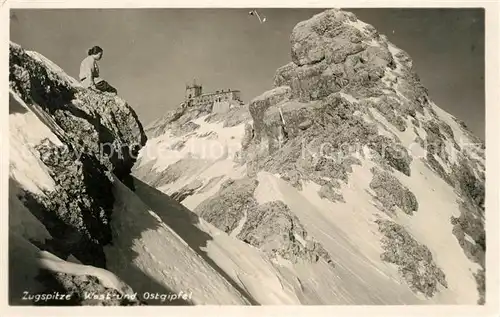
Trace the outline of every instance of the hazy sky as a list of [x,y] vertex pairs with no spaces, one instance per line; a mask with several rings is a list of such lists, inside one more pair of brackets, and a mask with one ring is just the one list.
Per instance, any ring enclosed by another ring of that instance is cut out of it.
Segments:
[[[146,124],[183,101],[185,84],[195,78],[204,85],[204,92],[230,88],[241,90],[243,100],[247,101],[271,88],[275,70],[290,61],[290,48],[289,37],[294,25],[323,10],[319,9],[266,9],[258,10],[267,17],[267,22],[260,24],[256,18],[248,15],[248,9],[103,9],[13,10],[11,14],[11,40],[28,49],[36,50],[62,67],[69,74],[77,78],[80,62],[86,55],[87,49],[94,45],[102,46],[105,54],[100,62],[101,75],[118,89],[120,95],[127,100]],[[349,9],[365,22],[371,24],[398,46],[408,52],[423,83],[429,90],[431,97],[438,105],[466,122],[479,137],[484,138],[485,111],[484,72],[484,11],[479,9]]]

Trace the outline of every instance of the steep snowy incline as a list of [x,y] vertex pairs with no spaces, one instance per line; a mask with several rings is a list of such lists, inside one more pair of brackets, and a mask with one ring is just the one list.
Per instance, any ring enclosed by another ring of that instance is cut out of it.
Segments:
[[[194,225],[210,236],[206,254],[233,282],[250,288],[233,271],[243,269],[241,264],[226,265],[219,252],[210,253],[210,245],[216,244],[222,249],[242,250],[247,247],[257,250],[264,261],[271,263],[274,273],[302,304],[484,304],[484,266],[485,242],[484,219],[484,189],[485,171],[484,144],[471,134],[463,124],[433,103],[414,70],[409,55],[391,43],[372,26],[357,19],[352,13],[332,8],[296,25],[291,34],[291,62],[275,71],[274,88],[256,97],[247,105],[232,109],[227,114],[212,113],[211,105],[176,108],[147,128],[149,141],[141,151],[133,173],[137,178],[177,200],[199,217]],[[220,236],[229,244],[221,244]]]
[[[140,294],[147,303],[155,305],[162,304],[244,304],[248,303],[242,295],[238,292],[221,276],[197,254],[147,205],[129,189],[118,180],[115,180],[114,193],[116,199],[111,224],[113,236],[113,245],[105,248],[108,269],[120,276]],[[157,294],[178,294],[182,292],[189,295],[189,299],[163,302],[158,298],[149,299],[145,293]]]
[[[301,304],[291,288],[284,286],[279,282],[282,278],[271,262],[258,250],[238,240],[231,237],[205,221],[164,193],[147,185],[139,180],[135,180],[136,194],[153,209],[156,215],[178,234],[190,247],[223,276],[253,304]],[[265,285],[265,291],[263,291],[263,285]]]

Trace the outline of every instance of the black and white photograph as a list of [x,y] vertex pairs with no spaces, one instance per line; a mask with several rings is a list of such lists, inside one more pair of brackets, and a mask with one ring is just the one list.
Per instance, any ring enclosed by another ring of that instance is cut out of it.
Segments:
[[9,8],[8,60],[8,162],[8,269],[8,306],[180,306],[221,305],[252,306],[463,305],[483,307],[488,303],[486,257],[486,156],[486,11],[484,7],[337,7],[333,2],[331,7],[142,8]]

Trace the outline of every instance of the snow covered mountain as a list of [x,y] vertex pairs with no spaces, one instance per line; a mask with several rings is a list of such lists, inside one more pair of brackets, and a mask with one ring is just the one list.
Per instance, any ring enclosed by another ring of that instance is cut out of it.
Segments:
[[[413,70],[411,58],[371,26],[360,21],[351,13],[335,9],[326,11],[298,24],[291,34],[291,62],[276,71],[273,87],[247,104],[223,114],[213,112],[211,105],[192,107],[182,105],[147,127],[148,142],[141,152],[132,172],[137,178],[180,202],[198,217],[195,227],[213,237],[204,253],[257,302],[263,303],[259,297],[274,293],[272,303],[318,304],[472,304],[484,302],[484,262],[485,244],[484,221],[484,144],[470,133],[460,121],[434,104]],[[188,242],[190,230],[172,225],[178,234]],[[212,250],[212,244],[221,239],[237,248],[221,245],[222,250]]]
[[39,54],[10,43],[9,301],[13,305],[176,305],[218,304],[239,305],[293,304],[484,304],[485,235],[484,228],[484,145],[455,118],[433,103],[413,70],[410,57],[352,14],[333,8],[298,24],[291,34],[291,62],[276,71],[274,87],[243,106],[214,112],[211,105],[178,107],[144,129],[130,106],[118,96],[87,90],[56,65]]

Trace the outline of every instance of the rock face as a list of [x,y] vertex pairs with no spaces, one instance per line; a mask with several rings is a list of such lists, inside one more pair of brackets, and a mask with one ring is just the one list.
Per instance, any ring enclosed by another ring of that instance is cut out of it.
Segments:
[[378,169],[373,169],[372,171],[374,176],[369,186],[375,191],[378,200],[382,203],[383,207],[388,209],[389,212],[393,212],[395,207],[399,207],[404,212],[411,215],[418,210],[418,202],[414,194],[410,190],[400,183],[398,179],[389,173]]
[[[151,137],[145,149],[168,148],[167,157],[147,157],[143,151],[134,173],[145,182],[173,195],[202,218],[232,238],[236,238],[258,249],[286,277],[279,276],[295,286],[294,293],[305,303],[373,304],[444,303],[484,303],[484,265],[485,243],[484,220],[484,145],[453,117],[434,104],[414,71],[410,55],[395,46],[384,36],[349,12],[331,9],[297,24],[291,35],[291,62],[276,70],[273,88],[252,99],[249,103],[222,116],[207,108],[175,109],[146,129]],[[207,159],[203,154],[208,140],[218,142],[224,150],[223,158]],[[387,282],[387,276],[403,282]],[[307,285],[306,280],[315,281],[315,286]],[[179,155],[178,159],[171,159],[169,155]],[[238,274],[238,283],[245,283]]]
[[446,277],[442,270],[435,265],[430,250],[425,246],[421,245],[401,226],[393,222],[387,221],[379,221],[378,224],[385,237],[382,241],[385,251],[381,256],[383,260],[397,265],[403,277],[414,291],[419,292],[431,298],[436,293],[438,283],[447,288]]
[[[92,276],[74,276],[62,273],[56,273],[54,278],[62,286],[61,291],[71,296],[71,301],[66,302],[67,305],[98,306],[132,306],[141,305],[140,301],[132,296],[123,295],[115,289],[107,288],[101,284],[99,282],[97,278]],[[61,304],[59,301],[54,304]]]
[[332,259],[326,250],[322,246],[309,236],[297,217],[291,213],[288,207],[282,201],[274,201],[257,206],[248,212],[247,218],[245,223],[237,237],[246,242],[265,251],[272,259],[278,255],[292,262],[302,261],[317,262],[322,258],[326,262],[333,265]]
[[[41,249],[48,249],[64,259],[72,254],[84,264],[104,268],[106,264],[103,247],[112,243],[110,222],[114,201],[112,190],[114,174],[120,180],[132,186],[129,181],[130,173],[139,151],[147,141],[142,125],[133,109],[120,97],[105,93],[95,92],[83,88],[75,80],[67,75],[57,66],[36,52],[26,51],[15,43],[11,43],[9,53],[10,112],[14,117],[17,111],[26,111],[47,135],[36,142],[22,144],[42,170],[46,171],[52,186],[32,190],[26,186],[26,180],[17,176],[30,171],[22,171],[16,166],[26,159],[25,153],[18,157],[11,156],[11,189],[17,188],[17,196],[36,218],[46,227],[52,238],[44,244],[37,243]],[[82,287],[95,289],[96,283],[91,279],[77,279],[70,275],[57,275],[58,279],[75,292],[82,292]],[[26,125],[24,129],[37,129]]]
[[40,57],[34,53],[28,53],[15,44],[10,44],[9,67],[9,81],[11,90],[20,96],[27,105],[36,105],[39,110],[51,116],[54,122],[60,129],[59,137],[66,143],[81,151],[95,155],[105,167],[121,178],[129,174],[137,156],[139,149],[146,143],[147,139],[137,115],[127,103],[119,97],[102,93],[98,93],[83,89],[69,82],[53,70],[46,67]]
[[196,207],[195,212],[214,225],[227,233],[235,236],[247,243],[262,250],[272,258],[279,256],[294,263],[300,261],[316,262],[322,257],[328,264],[333,264],[331,257],[322,246],[311,238],[301,224],[299,220],[282,201],[274,201],[260,205],[254,197],[254,192],[258,184],[257,180],[253,178],[245,178],[238,180],[227,180],[221,186],[217,194]]

